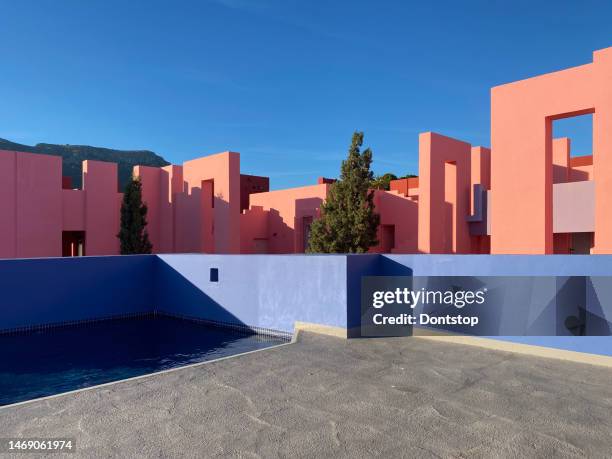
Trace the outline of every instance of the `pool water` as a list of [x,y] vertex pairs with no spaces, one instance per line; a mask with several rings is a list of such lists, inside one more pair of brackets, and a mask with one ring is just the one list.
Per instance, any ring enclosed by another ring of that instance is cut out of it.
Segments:
[[281,338],[251,334],[224,328],[213,327],[197,322],[162,316],[102,321],[78,326],[61,327],[26,333],[0,335],[0,405],[5,405],[150,373],[278,345],[287,342]]

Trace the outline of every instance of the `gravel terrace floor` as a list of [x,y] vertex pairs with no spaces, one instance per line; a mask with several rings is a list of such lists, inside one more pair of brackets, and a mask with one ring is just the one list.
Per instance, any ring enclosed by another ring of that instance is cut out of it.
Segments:
[[413,338],[389,338],[346,340],[303,332],[296,343],[197,366],[0,409],[0,437],[76,437],[77,452],[66,457],[204,457],[225,456],[248,457],[359,457],[379,455],[386,457],[612,457],[612,369]]

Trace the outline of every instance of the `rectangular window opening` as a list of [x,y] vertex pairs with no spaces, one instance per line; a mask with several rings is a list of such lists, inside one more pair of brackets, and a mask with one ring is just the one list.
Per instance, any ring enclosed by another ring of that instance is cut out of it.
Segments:
[[553,120],[553,126],[552,131],[553,139],[566,138],[570,139],[570,158],[588,156],[592,155],[593,147],[593,113],[586,114]]

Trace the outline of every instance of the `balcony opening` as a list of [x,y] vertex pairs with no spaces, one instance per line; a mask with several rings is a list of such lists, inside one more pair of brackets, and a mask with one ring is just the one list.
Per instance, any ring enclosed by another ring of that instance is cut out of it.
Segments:
[[592,180],[593,174],[593,113],[589,113],[552,120],[552,129],[553,145],[553,183],[562,183]]
[[557,119],[553,121],[553,138],[570,138],[571,144],[570,157],[580,157],[592,155],[593,123],[593,113],[565,118]]

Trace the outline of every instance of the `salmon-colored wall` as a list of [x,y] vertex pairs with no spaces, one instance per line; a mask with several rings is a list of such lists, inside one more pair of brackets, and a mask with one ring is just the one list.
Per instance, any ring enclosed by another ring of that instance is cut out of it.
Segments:
[[265,210],[260,206],[251,206],[251,208],[243,212],[240,217],[241,237],[241,253],[249,254],[262,253],[268,253],[268,221],[270,212]]
[[13,258],[17,256],[16,245],[16,209],[15,205],[16,198],[15,194],[16,188],[15,184],[16,176],[16,157],[14,152],[8,151],[0,150],[0,257],[5,258]]
[[593,155],[586,156],[572,157],[570,159],[569,181],[574,182],[578,181],[593,180]]
[[553,140],[553,184],[560,183],[584,181],[593,180],[593,159],[592,155],[588,156],[571,157],[571,142],[569,138],[558,138]]
[[83,189],[85,193],[85,250],[87,255],[111,255],[119,253],[119,242],[117,235],[119,231],[121,194],[117,192],[118,186],[117,165],[114,163],[88,160],[83,162]]
[[2,150],[0,156],[0,257],[61,256],[62,198],[61,158],[52,156],[27,153],[19,153]]
[[[594,52],[592,63],[495,87],[491,91],[491,150],[430,132],[419,135],[419,178],[392,180],[390,192],[376,191],[375,204],[383,226],[378,234],[386,240],[371,251],[391,250],[397,253],[488,253],[527,254],[567,253],[569,236],[554,233],[554,217],[568,211],[568,193],[553,193],[553,183],[557,191],[568,182],[582,182],[590,191],[579,199],[594,198],[593,214],[589,214],[595,231],[593,253],[612,253],[612,153],[612,47]],[[267,185],[268,178],[241,175],[239,153],[226,152],[159,169],[139,166],[133,171],[143,183],[143,198],[148,207],[148,230],[154,252],[269,253],[293,253],[305,250],[305,225],[318,216],[332,179],[319,179],[319,185],[253,194],[249,193]],[[0,150],[0,257],[61,255],[62,231],[85,231],[85,252],[89,255],[118,254],[119,213],[121,194],[117,192],[117,165],[87,160],[83,167],[83,190],[62,190],[61,158]],[[593,113],[593,156],[577,157],[570,156],[570,139],[552,139],[552,126],[555,119]],[[475,208],[474,188],[478,183],[478,213]],[[572,225],[564,231],[576,230]]]
[[413,196],[418,195],[419,177],[409,177],[411,178],[406,178],[394,180],[390,180],[390,191],[397,191],[406,196]]
[[[198,219],[198,228],[188,224],[189,222],[180,217],[189,216],[194,214],[198,215],[201,206],[194,206],[190,200],[190,196],[185,193],[177,194],[174,204],[175,220],[175,233],[174,248],[177,253],[186,253],[201,252],[203,249],[203,244],[199,237],[199,216]],[[200,192],[197,195],[198,204],[201,197]]]
[[299,253],[304,251],[304,244],[303,221],[304,217],[311,217],[316,218],[319,214],[321,204],[326,197],[330,184],[318,184],[310,186],[253,194],[251,196],[251,208],[259,207],[268,212],[268,247],[269,253]]
[[569,181],[575,182],[578,181],[593,180],[593,166],[577,166],[570,169]]
[[61,256],[62,202],[62,189],[61,158],[53,156],[23,153],[17,153],[16,158],[16,199],[15,203],[16,211],[16,257],[53,256]]
[[117,237],[119,219],[119,203],[122,195],[117,192],[117,170],[115,164],[95,161],[84,161],[84,190],[63,189],[61,158],[56,156],[4,151],[0,151],[0,233],[0,257],[31,257],[62,256],[62,231],[86,231],[85,253],[92,255],[118,254],[118,242]]
[[[553,184],[566,183],[571,180],[570,174],[571,170],[570,161],[570,156],[571,142],[569,138],[557,138],[552,140],[552,180]],[[553,234],[553,253],[558,254],[568,254],[570,251],[570,234]],[[554,215],[554,206],[553,213]]]
[[[612,185],[612,116],[612,48],[594,52],[593,63],[496,87],[491,90],[491,136],[494,159],[492,165],[492,185],[494,192],[492,211],[492,253],[553,254],[552,207],[553,157],[552,122],[556,119],[589,113],[593,113],[593,148],[596,203],[596,227],[594,252],[605,253],[612,251],[612,217],[608,211]],[[530,196],[516,205],[517,195]]]
[[552,174],[552,178],[553,184],[558,183],[565,183],[569,181],[570,177],[570,151],[571,143],[569,138],[559,138],[553,139],[552,150],[552,165],[553,169]]
[[81,190],[76,190],[62,189],[62,202],[63,230],[66,231],[85,231],[85,192]]
[[380,216],[380,225],[377,238],[380,243],[369,252],[380,253],[385,252],[383,245],[383,226],[391,224],[394,228],[394,240],[392,253],[418,253],[418,203],[415,201],[405,196],[400,191],[387,191],[377,190],[375,193],[375,210]]
[[176,213],[174,204],[177,200],[177,196],[184,192],[185,185],[183,179],[183,166],[173,165],[162,167],[161,173],[160,192],[160,227],[159,232],[160,238],[158,246],[153,248],[156,253],[171,253],[176,252]]
[[225,152],[189,161],[182,166],[167,166],[163,168],[136,166],[133,174],[141,178],[143,193],[143,200],[148,206],[148,228],[154,253],[175,252],[240,253],[240,234],[240,204],[241,198],[239,153]]
[[475,184],[481,184],[485,189],[489,190],[491,187],[490,173],[491,167],[491,149],[481,146],[471,147],[471,187]]
[[247,174],[240,174],[240,206],[241,212],[250,208],[250,195],[255,193],[268,192],[269,190],[269,177],[249,175]]
[[161,192],[162,172],[164,172],[161,168],[145,166],[135,166],[133,170],[133,176],[140,180],[142,188],[142,197],[143,201],[147,206],[147,231],[154,253],[159,253],[159,248],[161,244],[160,228],[162,224],[161,211],[161,203],[162,197]]
[[[215,253],[239,253],[240,249],[240,162],[238,153],[230,152],[225,152],[185,162],[183,166],[183,179],[186,186],[186,194],[180,198],[176,219],[181,222],[176,229],[180,231],[178,251],[208,251],[212,249]],[[211,220],[203,218],[210,201],[202,194],[203,181],[214,181],[214,209],[212,209],[214,228],[205,226]],[[209,230],[214,232],[211,236],[207,234]]]
[[612,253],[612,214],[610,210],[612,197],[612,54],[612,47],[594,52],[593,59],[594,72],[593,79],[595,96],[595,112],[593,116],[593,179],[595,183],[595,231],[593,253]]
[[419,136],[419,190],[418,223],[418,248],[421,253],[470,253],[471,243],[467,218],[470,208],[470,198],[471,148],[470,144],[435,133],[424,133]]
[[486,190],[490,190],[491,186],[490,181],[491,159],[491,150],[483,146],[471,147],[471,169],[470,192],[470,212],[474,214],[474,209],[473,205],[474,201],[474,185],[481,184]]

